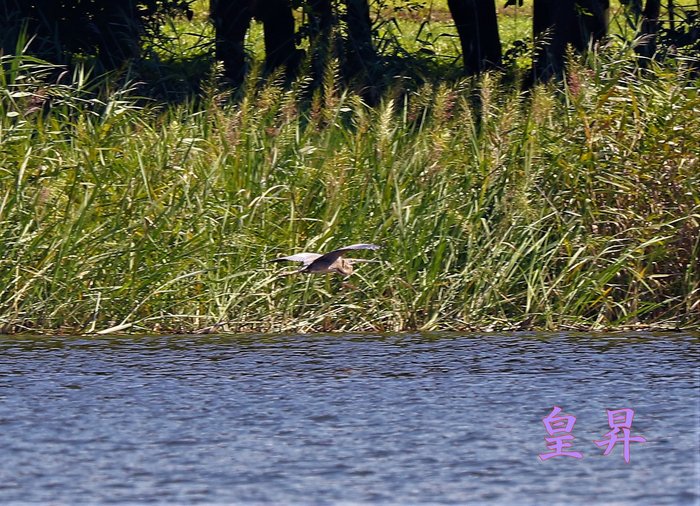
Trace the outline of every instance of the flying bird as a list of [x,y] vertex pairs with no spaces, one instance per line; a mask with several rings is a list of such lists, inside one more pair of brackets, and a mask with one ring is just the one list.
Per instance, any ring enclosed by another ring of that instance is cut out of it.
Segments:
[[356,250],[377,250],[381,247],[373,244],[359,243],[337,249],[324,254],[318,253],[300,253],[271,260],[273,262],[289,261],[302,263],[302,266],[297,270],[289,272],[284,272],[279,275],[283,276],[300,273],[335,273],[340,274],[346,277],[351,275],[354,271],[353,264],[363,262],[377,262],[373,260],[350,258],[344,258],[344,254],[349,251]]

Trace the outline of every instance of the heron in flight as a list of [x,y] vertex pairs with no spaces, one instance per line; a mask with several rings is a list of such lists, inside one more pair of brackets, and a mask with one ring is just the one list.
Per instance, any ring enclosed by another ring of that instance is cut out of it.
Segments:
[[359,243],[337,249],[324,254],[316,253],[300,253],[271,260],[272,262],[289,261],[302,263],[302,266],[297,270],[289,272],[284,272],[279,275],[283,276],[300,273],[337,273],[346,277],[351,275],[354,271],[353,264],[363,262],[374,262],[377,260],[373,260],[350,258],[344,258],[344,254],[349,251],[356,250],[377,250],[381,247],[373,244]]

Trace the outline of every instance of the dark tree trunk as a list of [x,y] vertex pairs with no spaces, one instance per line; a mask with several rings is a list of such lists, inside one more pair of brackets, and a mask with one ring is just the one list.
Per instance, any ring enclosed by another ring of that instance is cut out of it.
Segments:
[[461,44],[464,68],[468,74],[477,74],[484,70],[500,66],[501,62],[501,44],[498,29],[495,0],[448,0],[448,5],[459,35]]
[[656,38],[659,27],[659,21],[661,4],[661,0],[647,0],[642,14],[642,21],[639,34],[641,38],[640,42],[635,49],[638,55],[645,58],[651,58],[656,51]]
[[243,80],[245,73],[245,60],[244,39],[253,15],[249,0],[210,0],[210,15],[215,28],[215,46],[216,58],[224,63],[224,75],[235,83],[239,83]]
[[609,0],[577,0],[577,11],[579,19],[579,26],[574,36],[578,38],[578,45],[575,47],[580,50],[586,50],[591,41],[598,41],[607,36],[609,20],[609,12],[610,4]]
[[289,0],[210,0],[210,11],[216,33],[216,57],[224,63],[225,75],[235,83],[241,82],[245,74],[245,53],[244,44],[245,36],[253,16],[263,22],[266,57],[266,65],[270,70],[286,65],[290,71],[294,70],[299,60],[299,54],[295,46],[294,20]]
[[348,40],[347,54],[348,60],[348,71],[352,74],[356,74],[363,70],[367,74],[377,61],[377,56],[372,41],[371,21],[369,12],[369,8],[367,0],[347,0],[347,18]]
[[575,0],[535,0],[533,15],[533,30],[535,42],[538,48],[535,58],[534,67],[535,80],[546,81],[555,76],[562,76],[566,46],[573,41],[571,35],[577,26]]
[[291,5],[289,0],[269,0],[259,1],[251,0],[255,7],[253,14],[258,19],[263,22],[266,57],[266,66],[270,69],[275,69],[282,66],[286,66],[289,72],[294,72],[300,58],[295,45],[295,28]]
[[[95,55],[103,70],[116,68],[140,54],[140,43],[149,13],[157,13],[158,7],[153,0],[141,2],[134,0],[93,0],[89,1],[71,0],[0,0],[0,43],[5,44],[18,36],[22,26],[26,26],[28,36],[35,37],[28,50],[52,61],[63,63],[70,61],[70,54],[82,53]],[[1,53],[6,48],[0,48]]]
[[103,2],[104,9],[100,16],[90,24],[98,39],[99,53],[99,60],[107,68],[117,68],[129,59],[137,57],[140,52],[140,40],[143,33],[143,26],[139,17],[135,2]]
[[555,76],[560,78],[564,69],[564,63],[567,45],[571,44],[577,51],[583,51],[588,47],[591,41],[599,40],[607,34],[607,25],[609,6],[609,0],[535,0],[533,16],[533,32],[538,49],[536,53],[533,68],[533,76],[534,80],[546,81]]
[[333,45],[332,36],[335,19],[332,7],[331,0],[309,0],[310,20],[311,32],[310,36],[311,42],[312,62],[314,78],[318,79],[322,75],[331,53],[331,49]]
[[625,5],[626,10],[631,13],[635,23],[637,23],[642,14],[643,6],[643,0],[621,0],[621,4]]
[[322,37],[320,38],[326,37],[327,38],[331,31],[334,22],[334,18],[331,0],[309,0],[308,2],[312,18],[313,30],[312,38]]

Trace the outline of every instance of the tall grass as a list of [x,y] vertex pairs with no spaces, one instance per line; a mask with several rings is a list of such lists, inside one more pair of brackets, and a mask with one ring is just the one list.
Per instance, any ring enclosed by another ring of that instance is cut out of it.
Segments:
[[[699,84],[681,69],[659,67],[640,76],[621,62],[597,62],[592,70],[573,63],[566,85],[537,88],[527,96],[500,86],[494,75],[450,85],[428,85],[413,93],[388,92],[379,107],[369,108],[357,95],[339,88],[333,66],[312,99],[303,78],[289,88],[251,76],[242,100],[236,102],[211,89],[201,103],[163,108],[139,99],[137,86],[95,91],[81,72],[56,80],[56,69],[21,55],[3,56],[0,95],[0,325],[3,331],[192,331],[217,323],[232,331],[271,331],[526,328],[604,328],[636,324],[690,326],[700,322],[700,137]],[[282,253],[326,250],[359,241],[380,243],[384,249],[369,254],[383,263],[362,265],[349,280],[325,276],[277,276],[278,266],[267,261]]]

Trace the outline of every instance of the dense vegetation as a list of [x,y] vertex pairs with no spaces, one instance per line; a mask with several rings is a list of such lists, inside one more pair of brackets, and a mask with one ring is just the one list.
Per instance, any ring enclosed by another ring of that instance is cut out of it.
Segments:
[[[332,62],[317,89],[303,76],[291,84],[251,72],[241,92],[219,88],[215,72],[198,97],[173,105],[141,98],[144,87],[119,74],[93,80],[80,66],[63,76],[60,68],[23,54],[3,55],[0,77],[0,328],[4,331],[195,331],[218,322],[233,331],[269,331],[530,328],[606,328],[626,325],[695,326],[700,322],[700,101],[697,72],[681,58],[639,65],[630,45],[616,44],[583,58],[572,56],[565,80],[522,92],[493,73],[449,82],[435,79],[415,88],[397,81],[383,92],[378,106],[369,107],[358,93],[343,86]],[[362,264],[353,278],[277,276],[278,266],[266,262],[279,254],[327,250],[354,242],[376,242],[384,248],[364,256],[381,259],[381,264]]]

